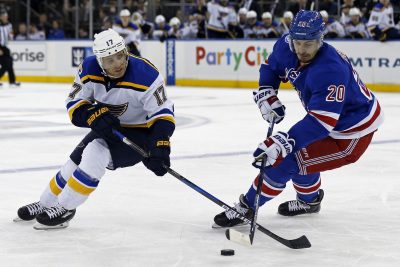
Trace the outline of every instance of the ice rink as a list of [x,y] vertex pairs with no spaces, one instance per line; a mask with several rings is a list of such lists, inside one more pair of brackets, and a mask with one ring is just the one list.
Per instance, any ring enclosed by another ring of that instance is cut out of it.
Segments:
[[[400,143],[399,119],[400,115],[400,94],[376,93],[386,116],[384,124],[376,134],[368,150],[357,163],[322,174],[322,184],[325,194],[321,212],[310,216],[286,218],[277,215],[277,206],[282,202],[294,199],[295,193],[290,183],[281,195],[260,208],[258,222],[271,231],[286,238],[295,238],[305,234],[313,245],[309,249],[291,250],[258,231],[252,247],[244,247],[226,240],[223,230],[211,229],[214,215],[221,212],[221,208],[172,176],[156,177],[142,165],[107,172],[88,201],[78,208],[75,217],[66,230],[38,231],[32,228],[33,222],[13,223],[13,219],[19,206],[38,200],[43,189],[87,131],[73,126],[70,121],[63,103],[70,90],[70,84],[36,84],[24,83],[21,88],[9,88],[6,83],[0,91],[0,266],[228,266],[400,266],[400,177],[399,173]],[[172,139],[172,168],[213,195],[230,204],[238,200],[239,193],[246,193],[257,172],[251,165],[253,149],[265,138],[268,124],[263,121],[253,100],[251,90],[168,87],[168,95],[175,103],[177,128]],[[305,113],[295,92],[286,90],[280,92],[280,98],[287,108],[287,118],[274,129],[286,131],[295,122],[303,117]],[[237,255],[228,257],[220,256],[220,249],[233,248]],[[249,232],[244,226],[241,231]]]

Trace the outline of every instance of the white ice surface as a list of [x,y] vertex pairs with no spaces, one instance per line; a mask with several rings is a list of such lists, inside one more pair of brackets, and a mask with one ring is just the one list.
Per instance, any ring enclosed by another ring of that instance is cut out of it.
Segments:
[[[70,125],[64,104],[70,85],[24,83],[21,88],[1,88],[0,94],[0,266],[286,266],[400,266],[400,180],[398,172],[400,152],[399,122],[400,112],[400,94],[377,94],[386,116],[386,122],[376,134],[368,150],[357,163],[322,174],[322,183],[325,193],[321,213],[307,217],[283,218],[276,213],[278,203],[295,198],[295,193],[290,183],[282,194],[259,209],[258,222],[268,229],[286,238],[295,238],[305,234],[312,243],[312,249],[290,250],[257,231],[253,247],[235,245],[226,239],[222,230],[211,229],[214,215],[223,210],[218,206],[170,175],[158,178],[141,165],[114,171],[107,171],[98,188],[80,208],[67,229],[52,231],[37,231],[32,229],[33,222],[12,223],[18,207],[37,200],[47,183],[87,131]],[[252,100],[251,90],[168,87],[169,96],[175,103],[177,128],[172,140],[172,168],[216,197],[230,204],[237,200],[240,193],[246,193],[257,172],[250,164],[252,151],[265,136],[267,127]],[[274,130],[286,130],[305,114],[294,91],[281,91],[280,98],[287,107],[287,118]],[[220,257],[220,249],[233,248],[237,254],[232,257]]]

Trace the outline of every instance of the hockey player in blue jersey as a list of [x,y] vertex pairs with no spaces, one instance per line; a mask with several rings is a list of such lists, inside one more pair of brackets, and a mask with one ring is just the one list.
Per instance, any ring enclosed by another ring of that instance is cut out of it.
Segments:
[[[286,132],[277,132],[258,146],[254,153],[254,166],[260,169],[263,181],[259,204],[262,205],[284,191],[287,181],[291,180],[297,193],[297,199],[283,203],[278,207],[278,213],[284,216],[292,216],[319,212],[324,193],[321,187],[321,172],[337,168],[357,161],[369,146],[374,133],[383,121],[383,114],[376,98],[365,86],[345,55],[323,41],[323,33],[325,26],[319,12],[301,10],[291,24],[288,35],[284,36],[277,41],[268,59],[260,68],[259,88],[254,94],[254,100],[260,109],[263,118],[269,122],[274,118],[277,124],[285,118],[285,108],[277,96],[281,81],[290,82],[297,92],[306,111],[305,117],[294,125]],[[252,217],[258,180],[258,176],[245,195],[241,195],[235,209],[240,213],[250,218]],[[227,211],[216,215],[214,227],[231,227],[242,223],[235,212]],[[265,166],[261,166],[264,158]]]
[[[80,66],[70,93],[66,101],[66,105],[72,123],[76,126],[91,129],[72,153],[68,161],[63,165],[58,173],[52,178],[42,194],[39,201],[21,207],[18,211],[18,217],[15,221],[37,219],[36,229],[62,228],[68,226],[68,222],[74,215],[77,207],[84,203],[89,196],[97,187],[107,168],[111,170],[134,165],[141,162],[150,170],[160,177],[167,173],[164,165],[170,166],[170,145],[169,138],[173,134],[175,127],[173,104],[166,96],[163,77],[155,67],[148,60],[128,54],[124,39],[112,28],[95,35],[93,46],[94,56],[86,58]],[[149,152],[149,157],[145,159],[123,143],[113,134],[112,129],[118,129],[137,144]]]

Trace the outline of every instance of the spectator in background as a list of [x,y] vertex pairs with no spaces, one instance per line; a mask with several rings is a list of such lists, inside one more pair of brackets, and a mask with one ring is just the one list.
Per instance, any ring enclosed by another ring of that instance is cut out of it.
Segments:
[[43,13],[39,14],[39,23],[37,25],[38,30],[42,31],[46,34],[44,35],[48,35],[49,31],[51,27],[50,23],[48,22],[48,18],[47,14]]
[[207,38],[206,33],[206,29],[207,9],[207,5],[205,0],[198,0],[196,1],[196,5],[191,11],[191,15],[194,15],[197,21],[198,26],[197,37],[198,38],[202,39]]
[[28,35],[27,31],[27,27],[25,23],[19,23],[18,27],[18,31],[16,37],[15,35],[15,40],[27,40],[28,38],[27,33]]
[[328,14],[332,16],[335,16],[339,15],[338,12],[338,6],[336,2],[336,0],[322,0],[324,1],[319,1],[319,10],[325,10]]
[[257,15],[257,21],[261,19],[261,17],[262,11],[260,6],[258,2],[258,0],[240,0],[237,5],[239,9],[240,8],[246,8],[247,11],[255,11]]
[[350,9],[349,14],[351,21],[345,25],[346,38],[357,39],[364,39],[369,38],[369,36],[366,25],[361,21],[361,17],[362,17],[361,13],[359,9],[355,7],[354,7]]
[[230,38],[228,32],[228,28],[229,14],[232,10],[233,13],[235,10],[227,8],[228,2],[227,0],[222,0],[218,3],[211,1],[207,3],[207,9],[209,16],[208,22],[207,29],[208,38],[214,38],[223,39]]
[[183,30],[183,34],[182,38],[185,39],[195,39],[197,38],[198,30],[198,23],[197,19],[195,15],[191,15],[188,17],[188,21],[187,25],[184,25]]
[[52,23],[52,27],[49,31],[48,38],[50,40],[58,40],[63,39],[65,38],[65,34],[63,29],[60,28],[60,24],[58,20],[53,20]]
[[141,13],[137,12],[134,12],[131,17],[131,21],[135,24],[140,28],[140,40],[145,39],[150,39],[154,29],[154,24],[151,22],[146,21],[143,17]]
[[79,31],[78,35],[79,33],[79,38],[82,39],[92,39],[90,38],[89,38],[89,34],[87,30],[85,28],[81,27],[80,26]]
[[272,14],[269,12],[264,12],[261,17],[262,17],[262,24],[261,24],[259,29],[257,32],[257,37],[258,39],[271,38],[276,38],[280,37],[280,33],[278,31],[276,27],[277,26],[275,22],[273,22],[272,18]]
[[[171,27],[166,38],[167,39],[182,39],[183,37],[183,25],[182,27],[181,22],[178,17],[173,17],[169,22],[169,26]],[[161,39],[159,40],[163,41],[166,39]]]
[[111,29],[113,25],[113,22],[111,17],[107,16],[105,16],[102,20],[102,24],[101,29],[104,30]]
[[330,18],[328,12],[324,10],[321,10],[320,13],[325,23],[326,27],[324,33],[324,38],[328,39],[341,38],[345,37],[345,31],[343,26],[337,21],[333,18]]
[[229,14],[228,25],[228,33],[231,39],[240,39],[244,38],[244,34],[243,30],[238,24],[238,17],[236,13],[237,12],[232,12]]
[[207,11],[207,5],[205,0],[196,0],[196,6],[193,7],[191,11],[191,14],[198,14],[203,16],[206,17]]
[[342,25],[345,25],[351,22],[351,19],[349,13],[351,7],[347,5],[342,5],[341,9],[341,13],[340,22]]
[[285,11],[282,18],[280,23],[278,26],[278,31],[279,31],[281,35],[288,34],[289,32],[289,28],[294,16],[292,12],[290,11]]
[[251,10],[252,11],[247,12],[246,17],[246,25],[244,29],[244,38],[250,38],[254,39],[257,38],[257,33],[261,27],[261,23],[258,21],[257,20],[257,14],[255,11]]
[[43,30],[39,30],[36,25],[32,24],[31,24],[29,28],[28,39],[31,40],[45,40],[46,38],[45,32]]
[[243,7],[239,9],[238,14],[238,25],[243,31],[247,23],[247,19],[246,17],[248,10],[245,8]]
[[288,6],[288,11],[291,11],[294,16],[301,10],[310,10],[311,6],[311,1],[305,0],[297,0],[293,3],[290,3]]
[[124,9],[120,11],[120,19],[117,19],[114,23],[112,29],[116,31],[117,33],[123,37],[126,45],[128,49],[128,52],[136,56],[140,56],[139,46],[141,37],[141,34],[140,29],[138,25],[130,21],[131,17],[131,14],[129,10],[125,9]]
[[[10,87],[16,87],[20,86],[20,82],[16,82],[13,66],[13,59],[10,51],[8,47],[8,41],[13,39],[13,35],[12,24],[8,20],[8,13],[3,9],[0,13],[0,78],[8,71],[8,76]],[[0,86],[2,86],[1,82]]]
[[166,20],[164,16],[160,14],[155,17],[155,21],[153,35],[153,39],[160,40],[161,37],[164,36],[164,38],[168,36],[168,31],[169,31],[171,27],[166,23]]
[[369,20],[367,24],[368,29],[371,35],[375,40],[379,40],[383,42],[387,40],[396,39],[400,39],[400,35],[399,30],[395,28],[393,10],[390,0],[380,0],[378,4],[376,4],[371,12]]

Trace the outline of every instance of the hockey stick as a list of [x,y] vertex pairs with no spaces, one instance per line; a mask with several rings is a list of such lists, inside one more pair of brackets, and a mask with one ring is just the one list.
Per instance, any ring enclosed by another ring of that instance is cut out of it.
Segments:
[[[221,207],[228,211],[229,210],[233,211],[237,214],[239,218],[248,223],[251,223],[250,219],[243,216],[230,206],[225,203],[201,188],[184,177],[169,167],[165,165],[164,166],[167,170],[167,172],[179,180],[207,198]],[[312,246],[306,236],[302,236],[296,239],[291,240],[285,239],[275,234],[257,223],[257,229],[284,245],[290,248],[295,249],[308,248]],[[113,130],[113,133],[124,143],[130,147],[142,156],[147,157],[149,156],[147,152],[137,145],[130,140],[117,130]]]
[[[257,224],[257,219],[259,206],[259,202],[263,181],[263,176],[262,171],[261,169],[258,177],[258,181],[256,193],[254,204],[254,214],[252,219],[251,222],[250,232],[248,236],[243,234],[238,231],[234,229],[227,229],[226,232],[226,236],[229,240],[242,244],[247,245],[249,246],[253,244],[254,237],[256,224]],[[269,138],[272,134],[275,122],[275,116],[273,116],[272,120],[270,123],[267,134],[267,138]],[[262,161],[262,165],[260,166],[264,167],[265,165],[265,156]]]

